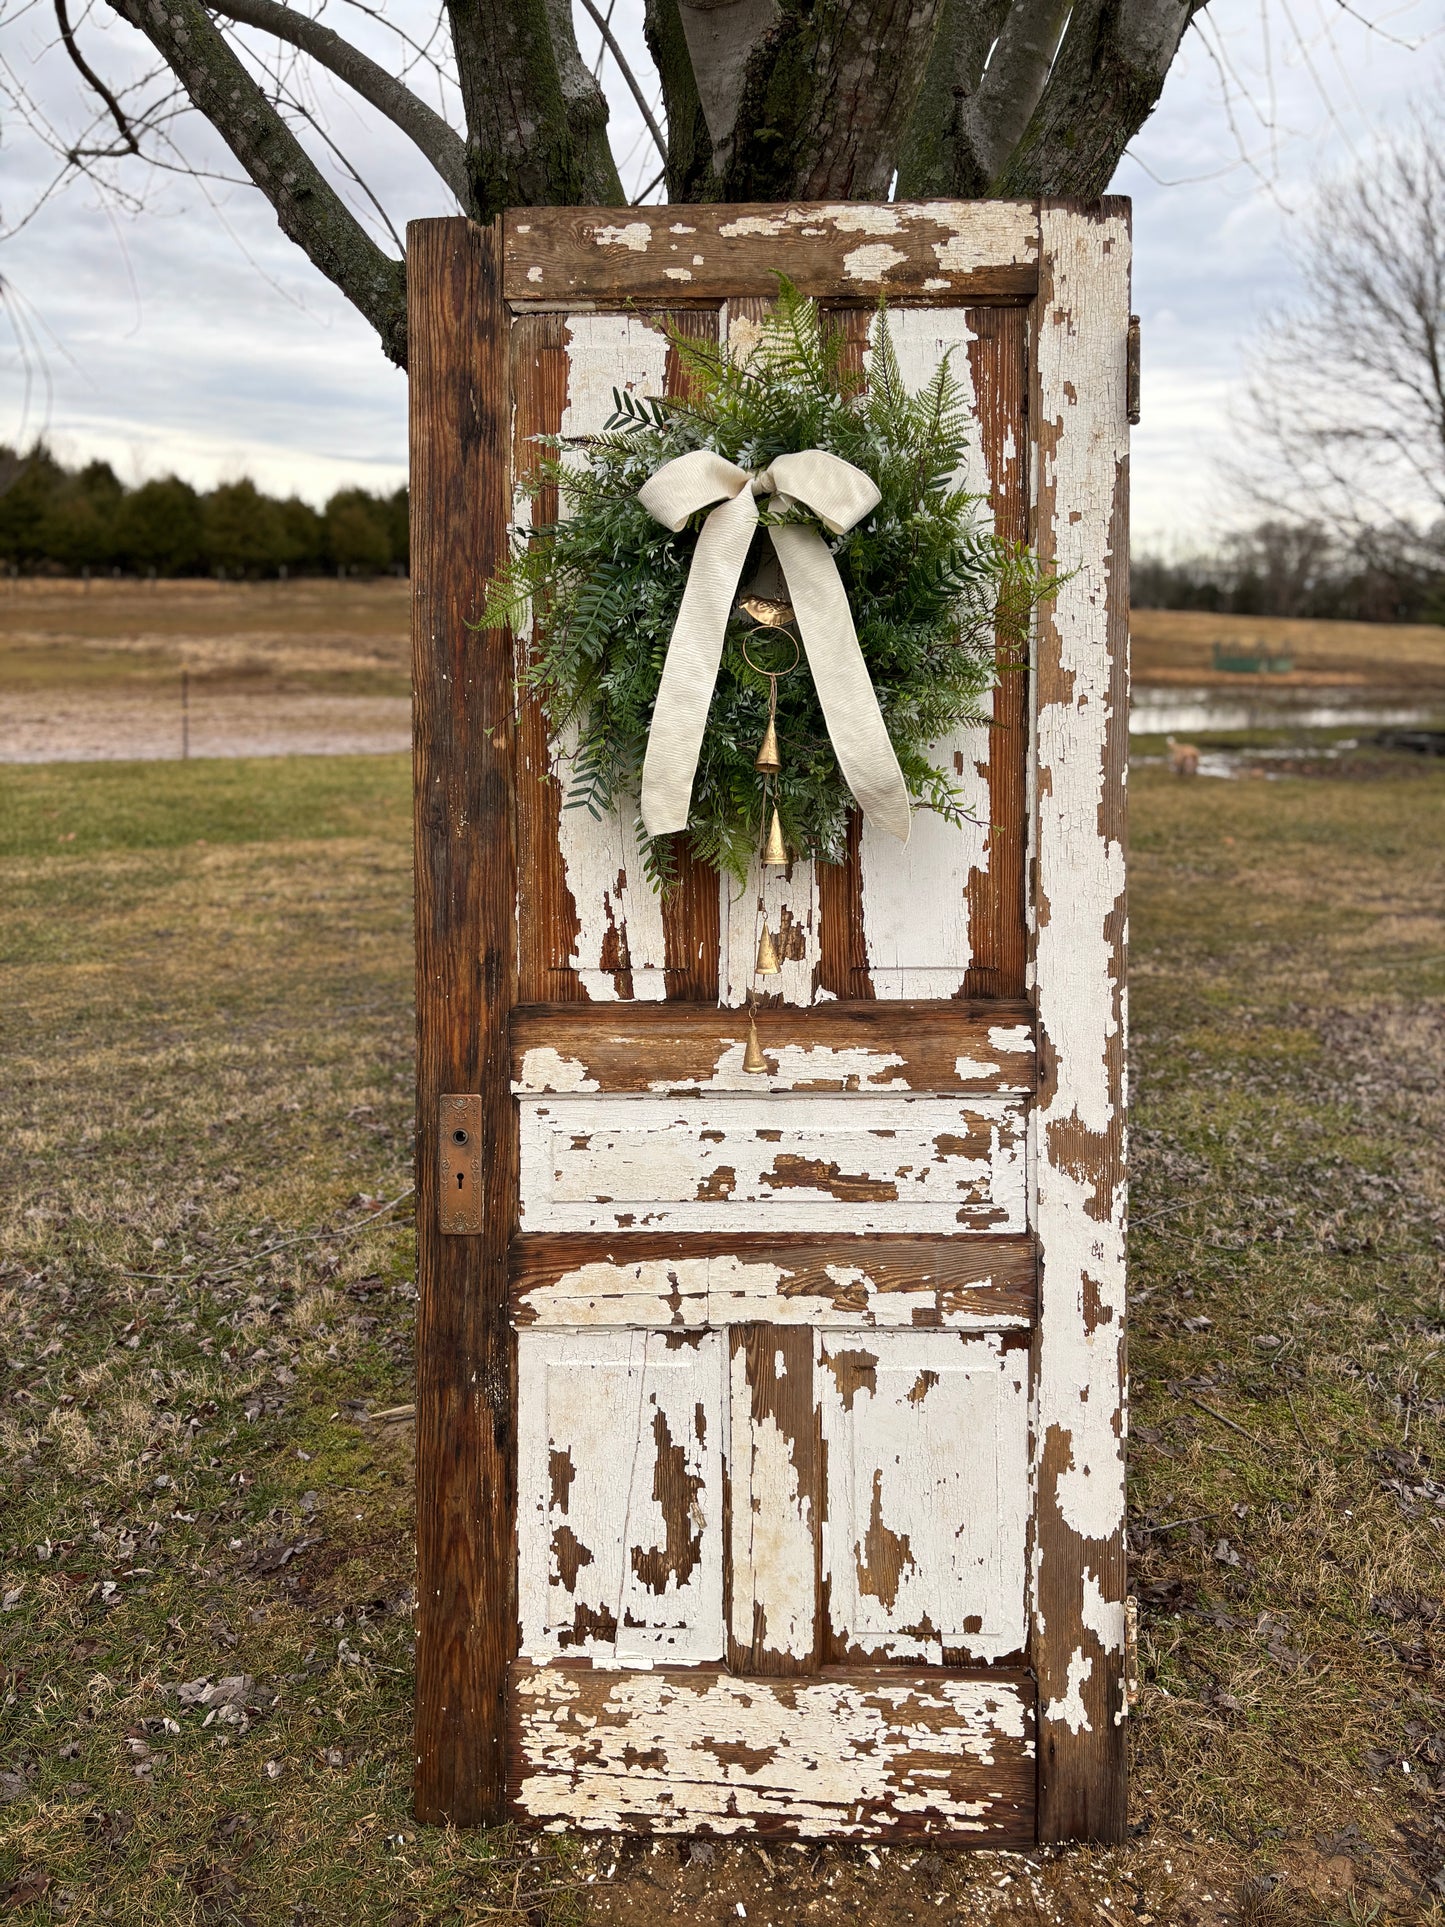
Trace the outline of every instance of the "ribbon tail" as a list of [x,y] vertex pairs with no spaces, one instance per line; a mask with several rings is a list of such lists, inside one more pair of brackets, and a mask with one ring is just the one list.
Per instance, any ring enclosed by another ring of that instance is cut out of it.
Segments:
[[687,828],[693,783],[733,602],[757,521],[757,508],[750,485],[740,492],[711,511],[701,529],[659,685],[642,772],[641,816],[649,836],[656,837]]
[[869,824],[907,843],[911,830],[911,809],[907,790],[857,638],[845,590],[830,551],[814,529],[785,523],[768,530],[779,556],[828,731],[843,776]]

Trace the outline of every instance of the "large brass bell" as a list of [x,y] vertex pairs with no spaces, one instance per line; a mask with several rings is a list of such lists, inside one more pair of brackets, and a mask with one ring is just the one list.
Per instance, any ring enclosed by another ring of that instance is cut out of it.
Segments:
[[781,968],[778,951],[771,931],[765,923],[759,941],[755,971],[757,975],[779,975]]
[[770,711],[765,733],[755,760],[755,769],[764,774],[778,774],[782,768],[774,714]]

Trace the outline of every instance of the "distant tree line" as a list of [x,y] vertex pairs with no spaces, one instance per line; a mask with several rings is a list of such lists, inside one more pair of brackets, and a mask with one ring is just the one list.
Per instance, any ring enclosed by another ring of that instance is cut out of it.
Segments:
[[1135,555],[1131,567],[1132,599],[1138,607],[1200,610],[1249,616],[1299,617],[1377,622],[1445,624],[1445,526],[1436,531],[1434,541],[1398,543],[1383,534],[1350,540],[1313,521],[1266,520],[1221,542],[1213,551],[1175,559]]
[[203,492],[172,474],[128,488],[105,461],[67,468],[42,443],[24,453],[0,446],[0,569],[30,573],[120,572],[165,577],[216,575],[237,579],[328,572],[367,575],[406,570],[408,558],[408,496],[404,487],[389,495],[356,488],[341,489],[319,510],[295,496],[273,497],[243,478]]

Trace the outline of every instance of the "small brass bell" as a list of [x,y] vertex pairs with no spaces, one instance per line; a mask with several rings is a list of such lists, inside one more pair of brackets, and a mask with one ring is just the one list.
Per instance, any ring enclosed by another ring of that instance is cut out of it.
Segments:
[[780,962],[773,936],[769,928],[764,924],[759,942],[756,965],[756,975],[773,975],[780,974]]
[[767,1065],[759,1043],[755,1019],[750,1010],[748,1032],[743,1063],[743,1071],[754,1074],[767,1074]]
[[778,774],[782,768],[774,716],[770,713],[764,737],[755,760],[755,769],[764,774]]
[[761,862],[768,867],[787,867],[789,859],[778,811],[774,805],[771,822]]

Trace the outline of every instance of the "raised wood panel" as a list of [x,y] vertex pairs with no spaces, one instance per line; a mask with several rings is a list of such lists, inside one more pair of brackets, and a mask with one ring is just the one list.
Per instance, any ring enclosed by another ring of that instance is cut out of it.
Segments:
[[703,1669],[619,1675],[571,1668],[518,1665],[511,1680],[512,1804],[517,1818],[544,1829],[820,1836],[925,1837],[1001,1847],[1028,1847],[1034,1839],[1033,1690],[1027,1677],[875,1669],[796,1679],[737,1678]]
[[712,1236],[629,1233],[620,1238],[570,1233],[520,1237],[512,1254],[512,1312],[517,1325],[697,1328],[765,1321],[772,1327],[1027,1328],[1036,1313],[1035,1258],[1030,1238],[970,1235],[947,1238],[858,1235],[840,1238],[729,1233]]
[[1028,1509],[1028,1348],[991,1335],[877,1330],[819,1334],[816,1376],[827,1465],[824,1575],[829,1596],[829,1656],[835,1660],[883,1657],[960,1665],[1020,1653],[1026,1641],[1025,1543]]
[[726,1341],[714,1333],[592,1332],[523,1332],[518,1347],[519,1610],[523,1653],[536,1659],[566,1653],[612,1663],[717,1660],[723,1656],[723,1454]]
[[[522,703],[519,817],[521,827],[519,980],[524,998],[555,1002],[716,997],[719,933],[716,878],[693,860],[686,839],[679,839],[677,887],[664,901],[643,875],[634,807],[601,821],[567,803],[573,786],[574,732],[552,741],[539,699],[530,696]],[[685,332],[716,331],[716,314],[522,315],[514,323],[512,360],[517,396],[514,424],[514,522],[551,521],[565,507],[551,490],[533,505],[520,482],[541,456],[538,436],[559,436],[578,452],[606,426],[618,388],[642,395],[683,392],[685,377],[665,331],[669,321]]]
[[744,1071],[747,1014],[723,1008],[592,1009],[521,1007],[512,1014],[513,1088],[520,1095],[580,1092],[818,1091],[1032,1092],[1035,1076],[1031,1010],[1027,1004],[881,1005],[826,1003],[804,1013],[783,1007],[760,1014],[757,1029],[767,1073]]
[[520,1100],[521,1224],[523,1231],[625,1231],[872,1230],[882,1218],[898,1232],[1022,1231],[1026,1228],[1024,1106],[1003,1098],[950,1099],[852,1095],[754,1098],[724,1093],[699,1099],[572,1096]]
[[654,207],[619,210],[559,208],[516,210],[505,215],[507,298],[516,305],[775,296],[780,264],[803,291],[818,297],[970,300],[1029,297],[1038,284],[1039,222],[1037,203],[1019,201]]

